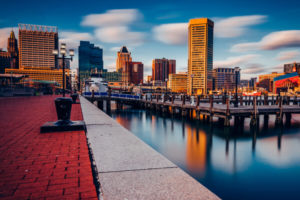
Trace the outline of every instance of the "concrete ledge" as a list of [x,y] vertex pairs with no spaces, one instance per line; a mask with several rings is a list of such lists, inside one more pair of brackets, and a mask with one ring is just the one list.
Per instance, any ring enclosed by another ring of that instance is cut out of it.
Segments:
[[219,199],[218,197],[186,173],[179,168],[173,163],[157,152],[111,118],[83,97],[80,97],[81,106],[84,120],[86,124],[88,142],[92,151],[99,174],[102,196],[104,200],[119,199],[123,200],[126,199],[130,200],[137,199],[151,199],[155,200],[164,199],[179,199]]

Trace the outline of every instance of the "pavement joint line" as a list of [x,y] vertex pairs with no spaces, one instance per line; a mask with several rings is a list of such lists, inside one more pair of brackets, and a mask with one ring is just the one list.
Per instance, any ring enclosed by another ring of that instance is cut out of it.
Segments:
[[137,169],[122,170],[110,171],[98,172],[99,174],[106,173],[114,173],[123,172],[138,171],[142,171],[153,170],[168,169],[175,169],[179,167],[177,166],[174,166],[170,167],[163,167],[153,168]]
[[95,123],[90,124],[86,123],[86,126],[95,126],[99,125],[100,127],[100,125],[102,126],[105,125],[103,126],[108,125],[114,125],[110,123],[105,123],[93,124]]

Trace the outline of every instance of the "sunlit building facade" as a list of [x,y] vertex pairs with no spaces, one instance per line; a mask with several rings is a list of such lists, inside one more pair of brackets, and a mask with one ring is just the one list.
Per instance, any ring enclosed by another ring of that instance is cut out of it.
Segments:
[[213,71],[213,89],[216,90],[221,91],[219,90],[226,91],[231,91],[235,89],[236,83],[236,75],[237,77],[237,83],[239,86],[240,80],[240,71],[239,67],[235,67],[237,68],[215,68]]
[[201,18],[197,19],[191,19],[189,23],[188,32],[188,65],[187,88],[189,95],[194,94],[207,94],[208,90],[212,90],[212,79],[213,57],[213,36],[214,22],[207,18]]
[[168,84],[168,88],[173,92],[182,93],[186,93],[187,91],[187,74],[185,73],[179,73],[177,74],[170,74],[169,77]]
[[128,50],[126,46],[122,46],[120,50],[120,51],[117,52],[116,67],[116,71],[119,72],[125,72],[126,63],[129,62],[133,61],[132,60],[131,54]]
[[144,66],[142,62],[126,62],[124,72],[122,72],[122,82],[126,85],[134,84],[135,85],[142,84],[143,82],[143,78]]

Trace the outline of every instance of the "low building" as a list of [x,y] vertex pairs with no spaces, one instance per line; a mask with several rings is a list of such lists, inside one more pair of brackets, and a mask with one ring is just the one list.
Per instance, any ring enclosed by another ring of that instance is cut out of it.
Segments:
[[141,83],[143,83],[143,70],[144,66],[142,62],[126,62],[125,69],[124,73],[123,71],[122,74],[122,83],[123,81],[125,85],[129,85],[132,84],[137,85]]
[[264,79],[268,79],[272,81],[273,81],[274,78],[285,74],[285,73],[272,72],[271,74],[267,74],[259,75],[259,82],[263,81]]
[[236,75],[237,77],[237,84],[239,84],[240,80],[240,68],[238,67],[234,67],[236,68],[215,68],[213,71],[213,89],[216,90],[221,90],[232,91],[235,89],[236,81]]
[[185,73],[180,73],[176,74],[169,74],[168,83],[168,88],[173,92],[182,93],[186,93],[187,91],[187,74]]
[[274,79],[273,89],[274,93],[286,92],[289,90],[295,90],[299,91],[300,85],[300,81],[299,74],[296,72],[292,72],[294,73],[291,73],[276,77]]
[[300,63],[298,63],[294,62],[296,63],[284,64],[284,73],[287,74],[291,73],[296,72],[299,74],[300,74]]

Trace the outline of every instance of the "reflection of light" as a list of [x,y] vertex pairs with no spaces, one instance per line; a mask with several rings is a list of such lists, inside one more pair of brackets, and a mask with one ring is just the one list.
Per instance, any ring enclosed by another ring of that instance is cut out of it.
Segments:
[[206,152],[207,140],[206,135],[203,131],[199,131],[199,138],[197,143],[197,134],[196,130],[192,130],[190,126],[187,126],[187,139],[186,152],[187,166],[188,170],[195,172],[200,172],[204,175],[206,160]]
[[117,115],[115,119],[116,121],[124,127],[128,129],[130,128],[130,124],[129,121],[124,118],[122,118],[122,117]]
[[300,166],[300,155],[298,150],[299,150],[300,143],[299,136],[288,135],[284,135],[283,137],[282,135],[282,142],[280,150],[278,150],[277,141],[278,143],[278,138],[277,136],[270,138],[262,139],[257,142],[257,149],[256,147],[257,157],[259,158],[274,165],[281,167],[286,167],[290,165],[296,165]]

